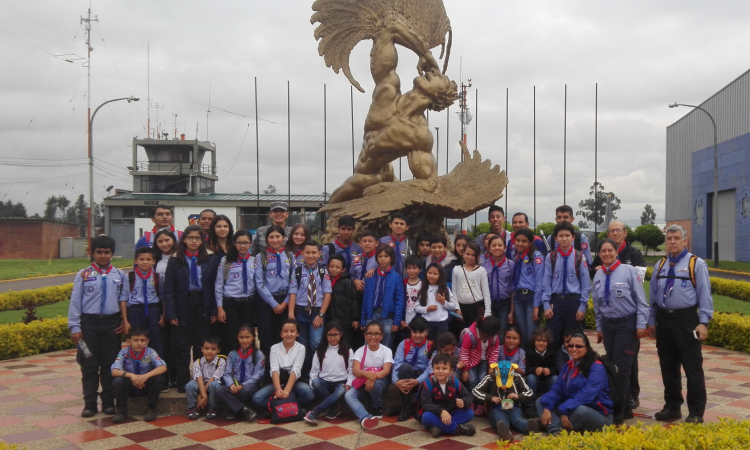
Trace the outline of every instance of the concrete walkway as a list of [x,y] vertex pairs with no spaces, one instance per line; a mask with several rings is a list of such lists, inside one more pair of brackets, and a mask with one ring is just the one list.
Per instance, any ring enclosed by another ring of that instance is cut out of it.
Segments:
[[[301,422],[278,426],[221,419],[192,421],[182,414],[162,415],[154,422],[142,422],[142,416],[135,416],[123,424],[113,425],[111,418],[100,413],[92,419],[80,419],[82,404],[79,366],[75,363],[75,349],[0,362],[0,440],[32,449],[66,449],[81,448],[91,450],[122,448],[163,450],[168,449],[229,449],[268,450],[287,449],[334,450],[348,448],[403,450],[413,448],[436,450],[463,450],[475,448],[496,449],[497,434],[484,417],[472,420],[478,431],[474,437],[432,438],[414,419],[395,424],[395,417],[386,417],[375,430],[363,432],[353,415],[344,415],[334,421],[322,420],[317,428]],[[715,421],[720,417],[750,419],[750,355],[719,348],[704,346],[704,353],[709,402],[705,416],[706,421]],[[651,415],[662,407],[662,386],[654,339],[643,339],[641,353],[641,407],[636,411],[637,417],[627,423],[634,426],[638,421],[652,425]],[[173,390],[165,395],[163,409],[176,409],[181,412],[184,404],[183,397]]]
[[[64,275],[43,277],[9,281],[7,281],[0,283],[0,293],[11,291],[18,291],[30,289],[34,289],[52,286],[57,286],[73,282],[76,274]],[[131,266],[130,267],[120,269],[127,273],[132,270]]]

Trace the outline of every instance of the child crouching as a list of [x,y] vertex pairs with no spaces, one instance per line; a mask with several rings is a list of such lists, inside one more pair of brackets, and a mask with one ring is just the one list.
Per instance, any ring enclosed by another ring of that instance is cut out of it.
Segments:
[[265,362],[265,357],[261,351],[254,327],[248,324],[241,324],[238,330],[236,350],[231,351],[227,359],[227,366],[223,376],[223,385],[217,391],[217,395],[221,403],[228,409],[227,420],[235,420],[240,414],[249,422],[253,421],[258,415],[249,405],[258,388],[264,374]]
[[439,437],[442,433],[472,436],[476,433],[474,426],[469,423],[475,415],[470,407],[473,401],[472,395],[453,374],[454,364],[454,359],[450,356],[439,352],[432,360],[433,374],[422,384],[420,394],[421,412],[422,410],[421,421],[424,427],[428,429],[433,437]]
[[508,426],[513,425],[517,430],[525,434],[538,431],[537,421],[525,418],[519,403],[529,401],[533,395],[533,391],[529,388],[521,375],[515,372],[516,366],[508,361],[501,361],[490,366],[491,371],[473,390],[474,397],[489,404],[489,410],[488,419],[503,439],[511,442],[515,439]]
[[187,414],[190,419],[194,420],[199,418],[199,410],[208,406],[206,420],[216,419],[219,401],[216,391],[220,386],[220,382],[226,367],[226,358],[217,356],[219,348],[219,337],[210,336],[205,339],[201,349],[203,357],[193,363],[193,378],[186,386]]

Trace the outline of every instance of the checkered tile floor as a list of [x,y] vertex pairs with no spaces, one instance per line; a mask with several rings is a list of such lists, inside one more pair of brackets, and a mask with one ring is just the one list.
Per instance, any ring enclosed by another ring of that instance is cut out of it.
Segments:
[[[475,448],[495,448],[497,436],[485,418],[475,418],[473,422],[479,432],[473,437],[449,437],[433,438],[414,420],[395,424],[395,417],[386,419],[374,430],[363,432],[354,416],[344,415],[334,421],[322,421],[317,428],[302,422],[278,426],[221,419],[192,421],[181,415],[162,416],[156,422],[144,423],[141,416],[130,417],[125,424],[113,424],[110,417],[100,413],[92,419],[80,419],[82,409],[80,376],[74,349],[0,362],[0,440],[32,449],[81,448],[91,450],[120,448],[129,449],[226,449],[273,450],[279,449],[318,450],[352,448],[397,450],[415,448],[442,450],[461,450]],[[719,417],[750,418],[750,355],[712,347],[704,347],[704,354],[708,393],[706,421],[715,421]],[[641,405],[630,425],[638,422],[653,423],[651,415],[662,407],[662,386],[654,340],[644,339],[640,353]],[[688,414],[683,407],[683,417]]]

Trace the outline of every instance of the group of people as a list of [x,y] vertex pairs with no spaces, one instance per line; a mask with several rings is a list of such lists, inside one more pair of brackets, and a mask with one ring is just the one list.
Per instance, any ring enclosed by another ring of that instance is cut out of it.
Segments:
[[[699,343],[706,338],[712,308],[706,263],[685,250],[685,231],[676,225],[667,229],[668,256],[653,269],[649,306],[637,266],[646,266],[641,253],[627,243],[625,225],[614,220],[593,261],[587,238],[573,227],[573,211],[567,204],[557,208],[554,234],[546,239],[533,235],[524,212],[513,215],[511,232],[505,230],[505,213],[499,205],[489,208],[491,231],[474,239],[461,234],[450,244],[444,235],[408,237],[409,217],[398,210],[389,217],[390,235],[382,237],[363,229],[354,243],[355,218],[341,215],[336,240],[319,247],[304,224],[287,227],[288,207],[283,201],[271,204],[271,224],[252,232],[234,229],[230,218],[207,210],[181,233],[173,228],[170,207],[156,206],[152,215],[155,226],[136,243],[133,273],[126,274],[110,264],[116,243],[106,235],[92,239],[93,264],[77,274],[69,310],[69,326],[79,349],[86,417],[97,414],[97,396],[101,396],[102,408],[117,424],[126,420],[128,396],[147,395],[147,420],[154,420],[159,393],[171,388],[186,394],[188,418],[197,419],[203,408],[212,420],[223,406],[229,417],[253,421],[259,414],[295,411],[311,425],[338,417],[343,399],[366,429],[374,428],[383,416],[383,396],[391,383],[397,388],[401,403],[391,411],[401,422],[414,415],[433,434],[474,434],[473,416],[486,416],[502,438],[512,440],[511,426],[524,434],[544,428],[552,435],[564,429],[593,431],[631,417],[638,404],[637,359],[640,337],[656,336],[665,387],[665,408],[655,416],[662,421],[681,417],[681,364],[688,375],[688,421],[701,422],[706,399]],[[593,297],[598,342],[604,341],[606,356],[597,355],[582,328],[590,293]],[[615,397],[608,367],[615,364],[623,375]],[[129,347],[121,349],[120,334],[127,334]]]

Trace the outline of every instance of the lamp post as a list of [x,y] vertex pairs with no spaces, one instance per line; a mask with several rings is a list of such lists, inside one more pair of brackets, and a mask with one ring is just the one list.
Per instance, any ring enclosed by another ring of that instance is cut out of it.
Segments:
[[97,107],[88,122],[88,145],[89,167],[89,194],[88,217],[89,232],[88,233],[88,244],[89,254],[93,259],[93,255],[91,251],[91,241],[95,232],[94,215],[92,210],[94,203],[94,169],[93,146],[92,130],[93,122],[97,112],[106,104],[118,101],[125,100],[129,103],[132,101],[140,101],[138,97],[131,96],[124,98],[119,98],[106,101]]
[[691,107],[703,111],[711,120],[714,130],[714,179],[713,212],[713,217],[715,224],[715,238],[712,236],[714,252],[713,250],[714,267],[719,267],[719,244],[718,240],[719,232],[719,216],[718,179],[718,161],[717,138],[717,125],[712,115],[702,107],[693,105],[681,104],[676,102],[667,106],[671,108],[675,108],[679,106]]

